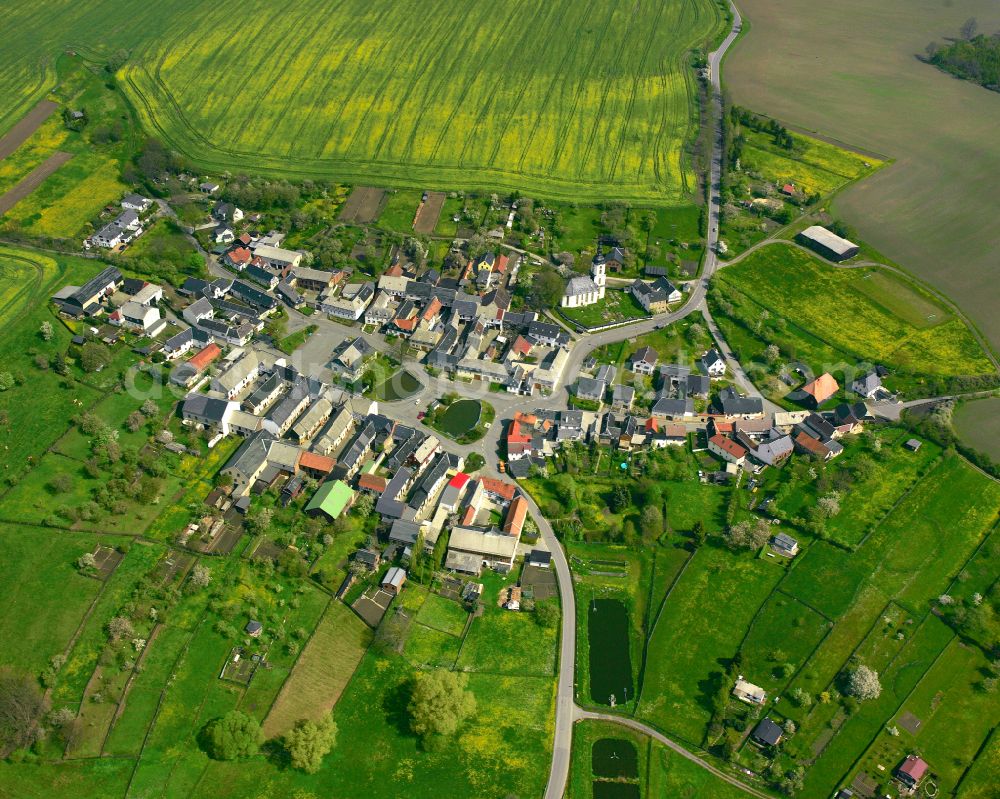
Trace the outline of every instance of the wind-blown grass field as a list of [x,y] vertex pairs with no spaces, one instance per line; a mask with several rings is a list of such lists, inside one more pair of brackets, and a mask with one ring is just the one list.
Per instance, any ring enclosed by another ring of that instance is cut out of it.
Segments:
[[83,6],[48,0],[33,7],[13,10],[8,25],[22,33],[6,47],[0,89],[0,131],[20,116],[51,79],[46,59],[68,45],[99,59],[121,48],[129,53],[120,81],[146,127],[206,167],[256,170],[291,176],[360,179],[418,187],[516,189],[558,199],[644,199],[676,204],[695,187],[685,148],[698,126],[689,50],[710,43],[724,25],[722,8],[713,0],[574,3],[570,0],[451,3],[439,0],[417,3],[306,0],[287,10],[259,0],[243,3],[113,3],[103,0]]

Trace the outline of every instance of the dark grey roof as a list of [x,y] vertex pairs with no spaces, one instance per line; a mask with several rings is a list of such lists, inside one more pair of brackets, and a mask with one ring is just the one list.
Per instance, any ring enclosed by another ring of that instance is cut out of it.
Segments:
[[740,395],[733,387],[728,387],[719,392],[717,403],[724,415],[749,415],[763,413],[763,400],[756,397],[747,397]]
[[234,469],[244,475],[247,479],[258,471],[262,463],[266,461],[271,445],[276,439],[268,431],[261,430],[253,433],[247,438],[226,464],[225,469]]
[[421,529],[421,525],[415,522],[398,518],[392,524],[389,534],[389,540],[395,542],[411,545],[415,544]]
[[782,729],[774,722],[768,718],[765,718],[760,721],[754,730],[753,735],[754,739],[768,745],[776,745],[780,740],[782,736]]
[[212,422],[221,422],[228,407],[228,401],[221,399],[215,398],[202,394],[192,394],[184,399],[183,410],[184,414],[192,414]]
[[277,305],[277,300],[272,296],[261,290],[241,281],[233,281],[231,292],[253,306],[264,309],[268,309]]
[[82,305],[83,302],[88,300],[96,293],[106,288],[109,284],[122,282],[123,278],[119,268],[112,266],[105,268],[71,295],[69,299],[76,302],[77,305]]

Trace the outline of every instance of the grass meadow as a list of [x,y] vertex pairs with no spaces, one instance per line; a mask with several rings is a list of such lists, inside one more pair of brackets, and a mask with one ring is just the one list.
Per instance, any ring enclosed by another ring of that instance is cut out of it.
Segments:
[[[67,11],[55,2],[15,13],[9,23],[26,34],[8,51],[9,68],[0,79],[1,130],[17,119],[53,79],[52,69],[40,69],[39,52],[53,54],[68,41],[97,59],[120,48],[130,52],[120,80],[145,127],[209,169],[248,168],[291,176],[376,181],[414,187],[517,189],[556,199],[644,199],[671,205],[694,190],[695,183],[685,149],[695,134],[694,75],[688,64],[688,52],[713,40],[724,25],[723,12],[716,2],[618,4],[606,2],[584,8],[567,0],[541,5],[522,0],[502,8],[480,0],[460,10],[444,1],[416,6],[349,0],[334,9],[312,0],[281,16],[260,0],[238,8],[243,22],[237,31],[226,23],[237,7],[227,3],[184,14],[178,5],[103,2]],[[245,44],[263,38],[283,41],[281,56]],[[111,24],[122,17],[133,21],[128,27]]]
[[983,176],[1000,174],[1000,150],[995,133],[1000,127],[1000,106],[994,94],[970,83],[956,80],[918,59],[930,41],[956,35],[967,18],[976,18],[982,32],[1000,29],[1000,10],[992,0],[944,3],[933,0],[890,0],[876,4],[858,0],[810,5],[791,15],[783,0],[747,0],[739,5],[749,29],[727,58],[724,79],[736,103],[805,129],[884,154],[895,162],[868,179],[843,191],[834,202],[834,212],[858,230],[860,237],[952,298],[975,320],[995,347],[1000,341],[1000,318],[995,312],[998,303],[994,254],[1000,243],[1000,232],[995,221],[995,186]]
[[966,445],[989,455],[996,460],[1000,460],[1000,398],[992,398],[965,402],[956,409],[953,419],[954,428]]
[[[767,342],[774,341],[782,348],[783,355],[806,363],[818,373],[830,366],[867,362],[884,364],[909,374],[939,376],[991,374],[992,365],[965,324],[912,285],[886,273],[829,267],[805,251],[781,243],[759,249],[738,263],[725,268],[715,279],[715,303],[729,302],[734,306],[732,316],[741,320],[734,344],[744,358],[759,358]],[[866,286],[873,273],[883,285],[877,293]],[[722,321],[727,329],[735,323]]]

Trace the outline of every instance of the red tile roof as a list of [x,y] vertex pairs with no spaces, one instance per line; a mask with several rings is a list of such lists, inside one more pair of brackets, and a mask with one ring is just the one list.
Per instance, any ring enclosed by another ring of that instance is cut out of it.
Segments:
[[475,507],[471,505],[466,507],[461,520],[461,525],[465,526],[471,524],[474,520],[477,512]]
[[388,276],[402,276],[403,272],[402,268],[399,264],[395,264],[386,269],[387,270],[383,273]]
[[839,391],[839,386],[836,380],[828,372],[824,374],[802,387],[802,391],[812,396],[817,404],[821,404],[834,395]]
[[358,482],[359,489],[368,490],[379,492],[384,491],[387,485],[387,481],[384,477],[368,473],[361,475]]
[[435,296],[427,306],[421,318],[426,321],[435,318],[440,312],[443,306],[440,300]]
[[747,453],[746,449],[734,441],[720,434],[716,434],[710,439],[710,443],[721,449],[727,453],[732,457],[739,459],[745,457]]
[[823,443],[813,438],[804,432],[800,432],[795,439],[795,444],[808,452],[824,458],[828,456],[830,451]]
[[899,772],[912,778],[913,781],[917,782],[921,780],[928,769],[928,764],[921,758],[915,755],[908,755],[903,765],[899,767]]
[[202,371],[222,354],[221,348],[214,343],[210,343],[189,360],[189,364],[199,371]]
[[242,247],[237,247],[228,253],[227,257],[230,262],[236,264],[248,264],[254,259],[249,249]]
[[495,494],[508,500],[512,500],[516,494],[517,489],[514,484],[494,478],[484,477],[481,481],[483,488],[486,492]]
[[509,260],[508,256],[501,254],[497,259],[495,265],[495,271],[501,273],[505,273]]
[[522,497],[518,497],[510,503],[504,523],[503,531],[509,535],[516,536],[520,536],[527,515],[528,505],[526,500]]
[[330,473],[333,469],[335,465],[335,461],[329,457],[308,451],[304,451],[300,453],[299,462],[299,467],[305,469],[325,473]]
[[520,335],[519,334],[512,345],[512,350],[516,353],[522,355],[527,355],[531,353],[532,345],[527,339]]

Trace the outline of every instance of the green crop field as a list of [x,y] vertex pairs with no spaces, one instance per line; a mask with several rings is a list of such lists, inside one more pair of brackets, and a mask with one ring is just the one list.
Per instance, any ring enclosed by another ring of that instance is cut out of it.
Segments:
[[98,59],[121,48],[129,53],[121,83],[146,127],[207,168],[262,171],[291,176],[373,181],[415,187],[514,189],[571,200],[625,198],[677,204],[696,184],[685,149],[698,127],[689,50],[710,43],[724,26],[722,7],[713,1],[578,4],[565,0],[544,4],[520,0],[499,7],[492,2],[399,4],[388,0],[348,0],[332,7],[321,0],[308,0],[283,13],[264,1],[197,5],[95,2],[84,7],[49,0],[33,7],[11,10],[6,23],[21,34],[5,48],[5,69],[0,75],[0,130],[10,126],[54,79],[50,59],[68,44]]
[[958,407],[954,415],[954,427],[966,445],[989,455],[996,460],[1000,458],[1000,398],[991,398],[967,402]]
[[[885,364],[911,374],[945,376],[987,374],[993,371],[991,363],[965,324],[913,285],[887,272],[830,267],[800,248],[775,243],[754,252],[736,264],[725,268],[715,279],[716,302],[729,301],[734,307],[733,316],[758,344],[747,346],[743,357],[759,356],[766,340],[776,342],[786,354],[809,364],[818,373],[839,363],[865,361]],[[879,291],[872,290],[867,284],[873,278],[879,282]],[[913,323],[919,314],[921,324]]]
[[723,77],[736,103],[793,125],[892,157],[894,163],[837,195],[833,210],[859,231],[859,236],[957,301],[996,346],[1000,341],[995,256],[1000,240],[995,211],[995,185],[983,176],[1000,174],[1000,98],[981,87],[955,79],[919,59],[928,43],[958,36],[960,26],[970,17],[977,19],[980,31],[989,34],[1000,28],[1000,8],[994,0],[885,0],[876,4],[862,0],[801,4],[790,14],[787,0],[745,0],[737,4],[749,28],[727,59]]

